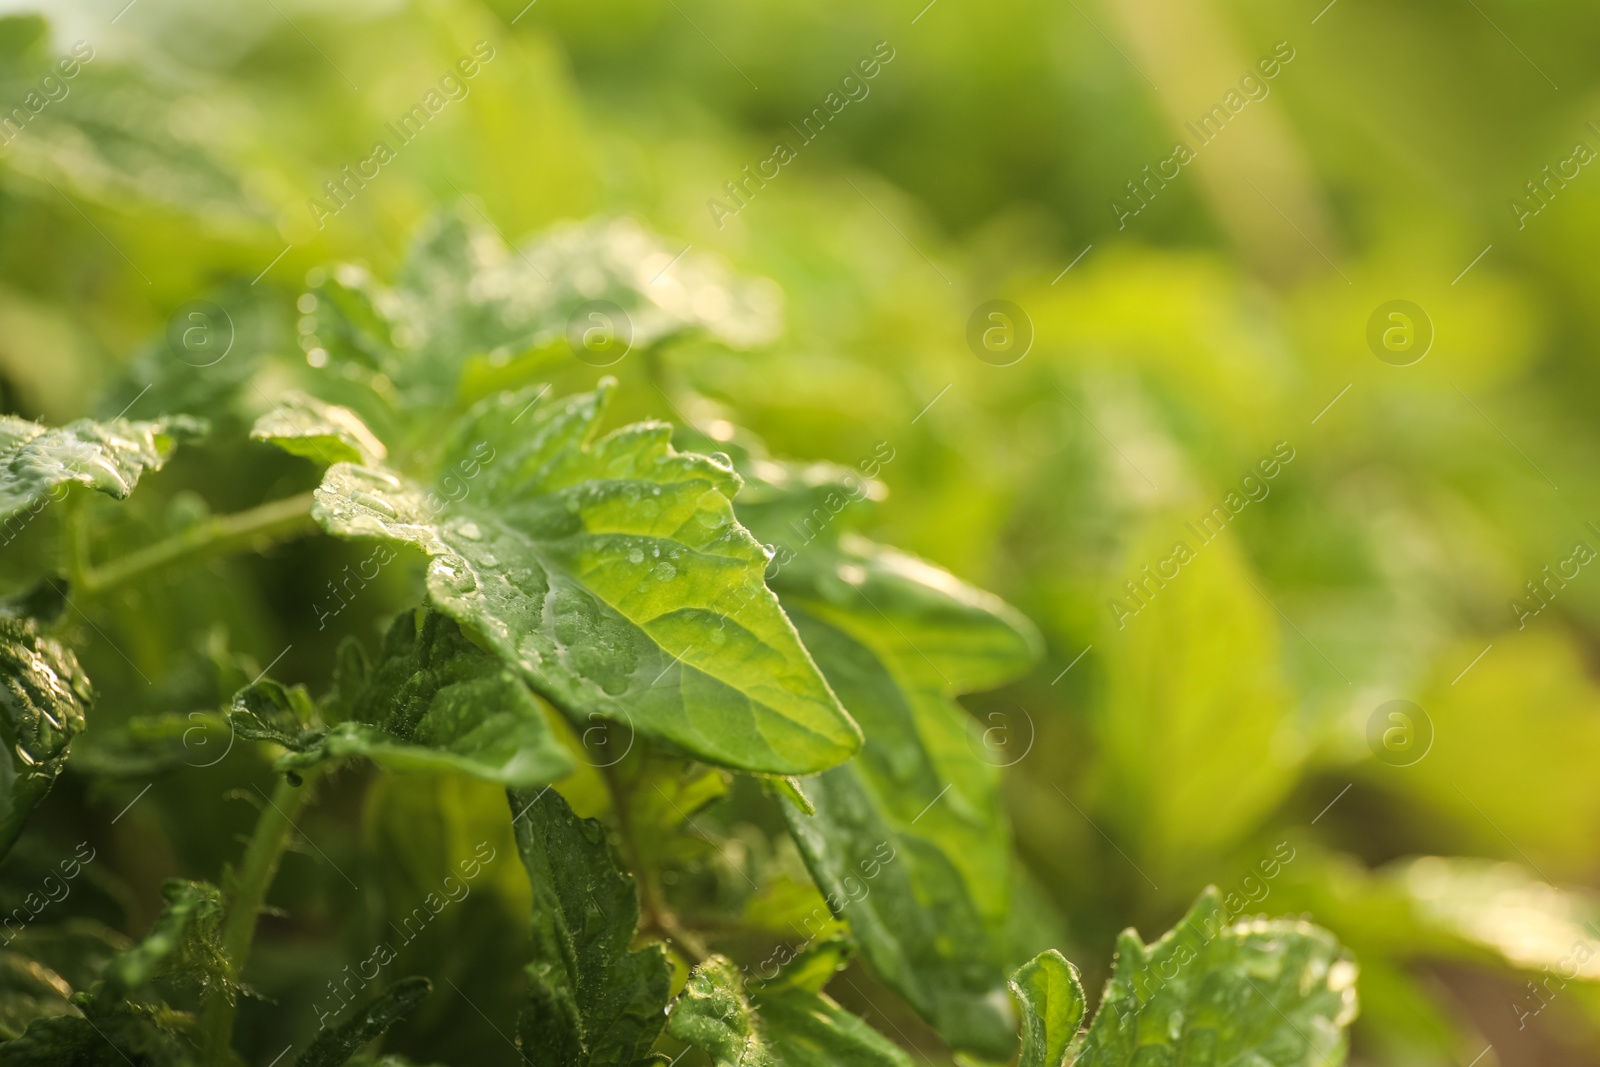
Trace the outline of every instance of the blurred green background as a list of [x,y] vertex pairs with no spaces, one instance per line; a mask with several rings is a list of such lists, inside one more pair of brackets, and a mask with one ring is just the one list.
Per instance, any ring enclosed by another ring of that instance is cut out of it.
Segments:
[[[632,215],[687,252],[775,282],[784,295],[783,335],[753,352],[696,340],[606,369],[621,379],[617,416],[740,422],[781,455],[854,465],[888,442],[887,497],[862,528],[1001,594],[1041,625],[1049,653],[1027,682],[965,702],[1003,758],[1019,870],[1018,944],[1061,942],[1092,988],[1104,979],[1116,930],[1162,931],[1206,883],[1250,894],[1264,913],[1309,915],[1354,948],[1363,969],[1352,1062],[1400,1065],[1600,1064],[1600,960],[1552,997],[1525,986],[1587,943],[1600,880],[1600,577],[1591,570],[1529,589],[1600,543],[1596,350],[1600,342],[1600,180],[1585,163],[1600,150],[1600,10],[1579,3],[1147,0],[822,2],[699,0],[370,2],[111,0],[4,5],[20,14],[0,23],[0,108],[17,107],[77,41],[93,51],[61,95],[0,141],[0,410],[48,422],[192,405],[224,431],[210,452],[183,453],[116,521],[156,526],[309,488],[314,472],[241,437],[281,380],[271,356],[302,364],[292,308],[309,269],[337,259],[391,279],[417,227],[442,207],[513,241],[567,219]],[[306,609],[331,565],[294,545],[211,569],[94,619],[132,658],[86,641],[106,716],[209,707],[290,645],[281,675],[325,678],[338,636],[377,633],[376,604],[344,615],[329,638]],[[116,861],[96,891],[104,919],[132,934],[149,926],[161,876],[210,877],[254,812],[214,798],[239,779],[232,766],[160,778],[151,803],[110,827],[136,787],[68,771],[5,874],[26,892],[28,856],[91,832]],[[307,833],[350,873],[404,863],[383,844],[479,811],[453,783],[385,782],[388,815],[336,790],[308,818]],[[323,869],[289,860],[284,886],[303,906],[262,948],[287,977],[320,952],[330,974],[371,941],[344,916],[382,910]],[[439,935],[462,986],[518,967],[516,906],[486,898]],[[325,190],[483,41],[493,58],[335,214]],[[417,1053],[455,1062],[510,1062],[488,1025],[438,997],[407,1032]],[[200,370],[174,361],[163,338],[176,309],[198,298],[221,303],[239,331],[229,362]],[[978,306],[1000,298],[1023,310],[1033,342],[1020,362],[980,358],[967,339]],[[1368,343],[1374,312],[1401,299],[1432,344],[1416,363]],[[1422,758],[1369,742],[1369,721],[1389,700],[1413,701]],[[21,585],[50,520],[5,547],[0,581]],[[724,186],[771,160],[781,140],[795,155],[739,206]],[[1176,578],[1127,593],[1184,540],[1195,550]],[[568,358],[536,369],[575,389],[605,373]],[[853,98],[808,142],[795,127],[846,90]],[[251,1008],[243,1018],[269,1056],[276,1015]],[[882,1006],[936,1060],[943,1054],[902,1007]],[[1219,506],[1227,530],[1205,545],[1188,530]],[[840,87],[865,58],[888,56],[873,77]],[[243,381],[237,409],[205,405]]]

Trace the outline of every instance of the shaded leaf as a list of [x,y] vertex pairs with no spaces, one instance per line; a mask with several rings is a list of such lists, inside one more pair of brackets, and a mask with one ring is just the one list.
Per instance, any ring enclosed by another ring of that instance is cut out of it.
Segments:
[[96,1015],[92,1020],[82,1015],[66,1015],[34,1021],[20,1038],[0,1043],[0,1067],[184,1067],[195,1062],[188,1043],[143,1011],[119,1010],[111,1015]]
[[665,1021],[671,969],[659,944],[631,952],[640,911],[632,877],[617,869],[600,822],[577,818],[560,794],[548,788],[541,791],[510,791],[518,847],[533,889],[533,960],[527,969],[531,984],[530,1003],[519,1019],[518,1036],[524,1062],[543,1067],[631,1067],[645,1056]]
[[204,423],[181,415],[152,422],[78,420],[60,428],[50,428],[14,416],[0,415],[0,519],[32,506],[59,487],[75,484],[90,487],[118,499],[127,498],[145,470],[160,470],[178,439],[200,434]]
[[1025,721],[1015,722],[1011,746],[992,747],[953,698],[956,693],[999,684],[1025,671],[1038,654],[1033,626],[1001,601],[920,560],[842,531],[846,504],[876,496],[853,472],[823,464],[798,466],[751,458],[751,499],[740,498],[739,513],[759,536],[780,547],[771,583],[829,683],[866,732],[867,743],[857,759],[802,784],[815,816],[789,800],[783,805],[790,829],[829,906],[849,923],[868,962],[952,1045],[995,1059],[1008,1057],[1015,1045],[1015,1026],[1004,1010],[1003,936],[1010,882],[1009,834],[998,796],[999,765],[1020,759],[1031,742]]
[[1030,960],[1013,974],[1009,984],[1021,1008],[1022,1024],[1022,1046],[1018,1067],[1064,1067],[1069,1046],[1076,1036],[1085,1013],[1086,1001],[1076,968],[1055,950],[1049,950]]
[[169,879],[161,886],[165,905],[152,930],[141,942],[114,957],[105,968],[102,984],[94,997],[96,1014],[110,1013],[117,1004],[149,985],[156,977],[170,977],[206,995],[234,996],[232,969],[222,952],[220,937],[223,907],[220,890],[206,883]]
[[253,439],[269,442],[293,454],[316,460],[328,466],[341,461],[370,464],[382,462],[387,457],[387,450],[354,412],[344,407],[325,403],[303,393],[291,392],[277,406],[256,421],[250,435]]
[[403,1017],[432,991],[432,984],[425,977],[413,976],[399,980],[357,1012],[350,1020],[335,1028],[324,1030],[296,1060],[296,1067],[342,1067],[368,1042],[381,1035],[393,1024]]
[[862,1021],[821,993],[795,989],[754,999],[747,994],[738,968],[723,957],[713,956],[697,967],[673,1009],[669,1025],[671,1036],[708,1052],[715,1067],[909,1067],[911,1060],[906,1054]]
[[40,636],[35,623],[0,617],[0,741],[4,742],[8,757],[0,766],[0,856],[7,852],[19,833],[28,814],[47,793],[64,766],[70,741],[86,727],[85,713],[92,699],[89,683],[72,652],[54,640]]
[[535,689],[580,723],[593,713],[628,723],[639,731],[718,765],[771,774],[813,773],[846,760],[860,745],[860,733],[819,674],[762,577],[767,560],[759,544],[734,520],[729,500],[740,484],[733,471],[706,457],[674,451],[664,424],[639,424],[593,439],[612,382],[595,392],[547,402],[541,393],[497,396],[466,419],[432,487],[384,469],[338,463],[317,490],[314,515],[331,534],[414,544],[432,557],[426,582],[433,604],[477,633]]
[[288,690],[269,680],[241,692],[230,720],[243,738],[272,741],[292,750],[276,764],[283,770],[301,769],[329,759],[363,757],[396,770],[455,770],[504,785],[526,786],[547,783],[570,772],[571,761],[547,723],[542,709],[517,676],[470,642],[452,620],[435,612],[403,612],[390,629],[377,664],[368,670],[360,656],[345,655],[334,703],[350,719],[325,727],[316,724],[316,712],[301,690]]
[[1303,921],[1254,919],[1229,925],[1218,891],[1210,887],[1177,926],[1149,947],[1131,929],[1120,935],[1114,969],[1074,1067],[1126,1067],[1147,1061],[1154,1046],[1174,1061],[1201,1067],[1224,1067],[1243,1062],[1265,1062],[1284,1067],[1323,1067],[1344,1062],[1345,1028],[1356,1016],[1356,967],[1329,933]]

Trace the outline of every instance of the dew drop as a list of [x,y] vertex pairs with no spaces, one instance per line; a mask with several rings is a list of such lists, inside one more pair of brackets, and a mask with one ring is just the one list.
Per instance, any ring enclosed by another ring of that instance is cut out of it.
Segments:
[[480,540],[482,536],[482,532],[476,523],[471,522],[467,522],[457,526],[457,531],[462,537],[472,541]]
[[677,574],[676,568],[671,562],[663,561],[655,567],[653,574],[655,578],[664,582],[673,580]]
[[628,555],[629,563],[638,564],[642,562],[644,558],[644,552],[639,548],[635,547],[629,551]]

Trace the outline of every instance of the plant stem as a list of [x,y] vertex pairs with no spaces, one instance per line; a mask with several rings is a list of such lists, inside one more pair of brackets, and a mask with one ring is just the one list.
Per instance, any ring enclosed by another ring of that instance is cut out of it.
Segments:
[[310,513],[312,493],[272,501],[243,512],[208,519],[183,532],[97,568],[85,568],[78,585],[86,595],[100,594],[143,575],[179,562],[192,563],[201,557],[288,540],[315,529],[315,523]]
[[85,583],[89,567],[89,558],[85,520],[86,499],[84,492],[69,492],[62,502],[63,514],[63,552],[69,587],[76,591]]
[[[302,772],[302,784],[296,787],[285,777],[277,783],[267,806],[262,808],[240,865],[227,886],[228,901],[221,934],[222,948],[236,982],[242,979],[259,915],[294,827],[293,818],[305,802],[318,771],[314,768]],[[230,1042],[236,1007],[227,990],[215,992],[206,1006],[202,1026],[206,1063],[223,1067],[231,1063]]]
[[688,958],[691,964],[701,963],[709,954],[709,949],[697,934],[683,925],[666,902],[657,871],[643,862],[634,834],[629,803],[632,792],[619,781],[614,767],[608,765],[600,769],[612,797],[613,809],[616,816],[623,859],[633,874],[639,892],[642,930],[664,936],[675,950]]

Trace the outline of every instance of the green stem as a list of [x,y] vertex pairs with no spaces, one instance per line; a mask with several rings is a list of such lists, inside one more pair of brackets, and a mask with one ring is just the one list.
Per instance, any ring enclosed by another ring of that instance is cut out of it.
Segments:
[[642,930],[664,936],[678,952],[687,958],[692,965],[703,962],[710,950],[696,932],[684,926],[667,903],[659,879],[659,872],[644,862],[634,834],[630,805],[630,791],[619,781],[614,766],[601,767],[602,776],[611,794],[619,831],[620,847],[624,862],[633,873],[640,898]]
[[[260,813],[239,869],[230,880],[227,906],[221,934],[222,948],[236,982],[242,979],[260,911],[294,827],[293,818],[305,802],[317,772],[316,768],[302,772],[302,785],[294,786],[286,777],[278,782],[267,806]],[[236,1006],[226,991],[215,992],[206,1006],[202,1026],[206,1063],[222,1067],[231,1063],[230,1044]]]
[[86,496],[83,491],[69,492],[62,504],[64,510],[63,539],[64,560],[69,586],[76,592],[86,580],[89,567],[89,558],[85,520]]
[[317,528],[310,512],[313,495],[307,494],[276,500],[243,512],[208,519],[183,532],[97,568],[85,568],[77,585],[87,595],[100,594],[141,576],[179,562],[192,563],[203,557],[289,540]]

